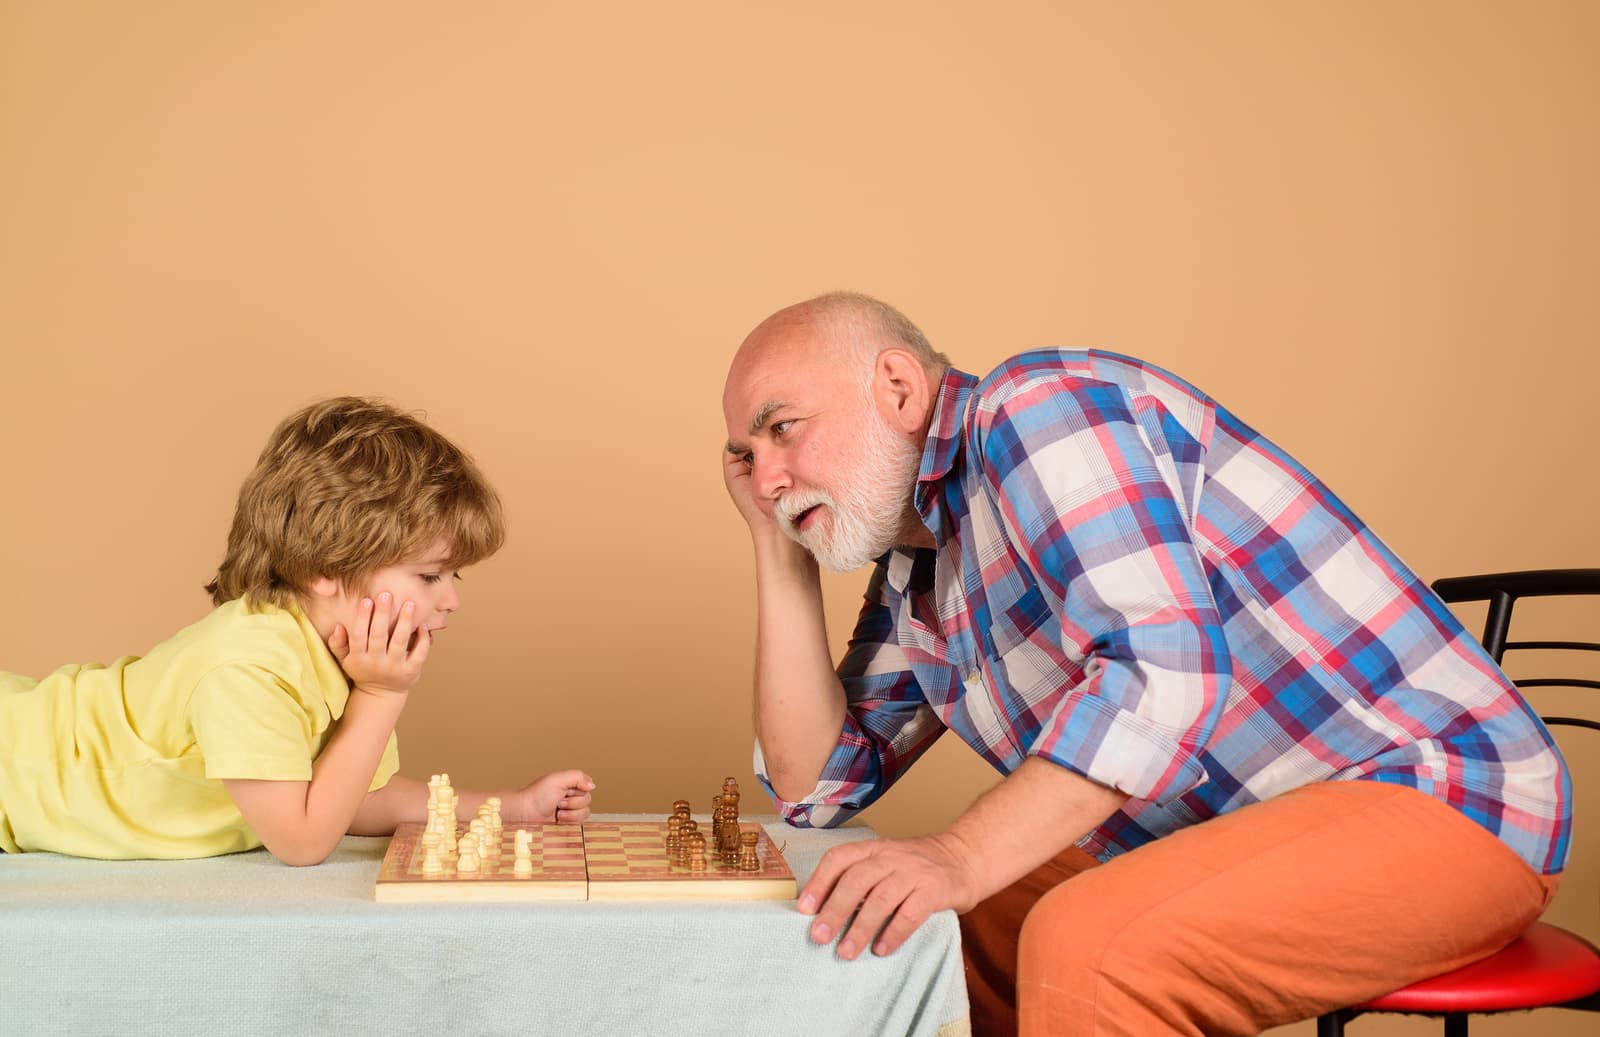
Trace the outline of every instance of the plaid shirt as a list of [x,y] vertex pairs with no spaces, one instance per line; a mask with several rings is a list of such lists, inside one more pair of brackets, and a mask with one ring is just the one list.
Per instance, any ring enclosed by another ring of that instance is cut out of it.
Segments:
[[[1196,822],[1316,781],[1366,779],[1415,786],[1484,825],[1542,874],[1561,870],[1570,846],[1570,782],[1564,763],[1539,719],[1446,606],[1326,487],[1293,459],[1189,384],[1150,364],[1107,352],[1039,350],[1010,359],[982,381],[953,369],[942,379],[915,491],[915,504],[937,547],[893,550],[879,560],[840,673],[850,704],[844,728],[817,786],[802,802],[778,802],[790,824],[830,827],[876,800],[948,727],[1005,775],[1034,754],[1133,797],[1080,844],[1103,860]],[[767,781],[759,744],[755,770]]]

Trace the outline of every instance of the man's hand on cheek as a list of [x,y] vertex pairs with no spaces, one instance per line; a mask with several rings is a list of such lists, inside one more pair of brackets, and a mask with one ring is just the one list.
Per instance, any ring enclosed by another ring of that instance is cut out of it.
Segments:
[[836,847],[826,853],[800,895],[798,906],[802,913],[818,915],[809,932],[814,943],[828,943],[843,932],[837,949],[840,957],[851,961],[867,948],[882,956],[894,952],[932,913],[947,909],[966,911],[976,904],[975,883],[966,862],[936,836],[921,839],[864,841]]
[[431,635],[416,628],[415,603],[408,601],[396,608],[391,595],[384,591],[375,599],[363,598],[359,605],[354,631],[347,631],[343,624],[338,625],[329,639],[329,649],[358,689],[376,693],[406,693],[418,679],[431,647]]
[[775,513],[775,501],[757,496],[750,465],[744,457],[723,450],[722,455],[724,480],[727,491],[740,514],[751,528],[753,534],[781,536]]

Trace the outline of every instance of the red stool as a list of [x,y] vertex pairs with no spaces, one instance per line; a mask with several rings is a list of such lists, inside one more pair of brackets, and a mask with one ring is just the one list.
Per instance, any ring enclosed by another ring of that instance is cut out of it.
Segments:
[[1494,955],[1468,966],[1418,983],[1319,1019],[1318,1037],[1336,1037],[1344,1033],[1344,1022],[1366,1012],[1412,1013],[1444,1016],[1446,1037],[1467,1034],[1467,1015],[1559,1006],[1600,1012],[1600,949],[1565,929],[1537,922],[1526,934]]
[[[1342,1037],[1345,1023],[1359,1015],[1374,1012],[1425,1014],[1444,1017],[1446,1037],[1467,1037],[1469,1015],[1554,1007],[1600,1012],[1600,949],[1573,933],[1545,923],[1536,923],[1522,937],[1490,957],[1452,972],[1422,981],[1372,1000],[1322,1016],[1318,1021],[1318,1037]],[[1556,641],[1507,642],[1512,607],[1519,596],[1600,595],[1600,569],[1517,572],[1439,580],[1432,587],[1445,602],[1489,601],[1483,644],[1498,665],[1508,649],[1543,649],[1600,651],[1600,643]],[[1574,678],[1542,678],[1517,681],[1519,687],[1558,686],[1600,688],[1600,682]],[[1546,724],[1561,724],[1600,731],[1600,723],[1585,718],[1544,717]]]

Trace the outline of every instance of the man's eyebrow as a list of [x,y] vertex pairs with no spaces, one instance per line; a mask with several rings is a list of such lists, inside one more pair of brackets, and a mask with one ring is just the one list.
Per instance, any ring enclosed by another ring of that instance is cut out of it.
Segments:
[[[756,412],[749,425],[750,434],[754,435],[763,429],[775,413],[789,405],[788,401],[769,401],[761,406]],[[747,445],[730,439],[725,445],[726,452],[735,455],[741,455],[747,452]]]
[[786,401],[769,401],[761,406],[756,412],[751,421],[749,429],[752,434],[760,431],[767,423],[775,412],[789,405]]

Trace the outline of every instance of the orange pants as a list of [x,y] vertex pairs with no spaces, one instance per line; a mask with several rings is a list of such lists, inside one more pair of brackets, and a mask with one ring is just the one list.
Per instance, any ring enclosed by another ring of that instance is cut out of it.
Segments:
[[1411,788],[1367,781],[1317,783],[1178,832],[1100,865],[1079,849],[1069,849],[973,909],[961,920],[974,1035],[1249,1034],[1355,1003],[1473,962],[1505,946],[1537,919],[1555,892],[1559,876],[1540,876],[1492,834],[1440,801]]

